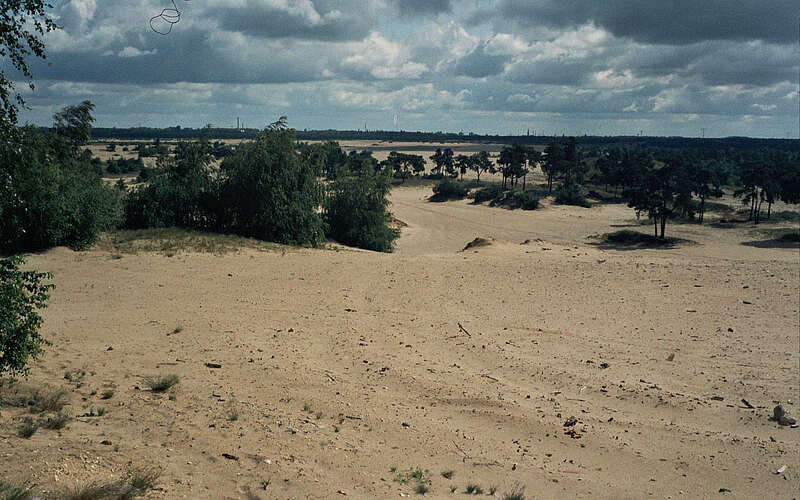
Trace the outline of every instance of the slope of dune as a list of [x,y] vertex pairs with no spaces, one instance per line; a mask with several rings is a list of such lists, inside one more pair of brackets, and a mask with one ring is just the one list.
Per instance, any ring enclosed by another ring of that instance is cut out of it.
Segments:
[[[625,250],[599,247],[589,236],[631,223],[632,211],[619,205],[583,208],[548,206],[533,212],[509,211],[461,202],[429,203],[423,188],[400,188],[392,193],[394,215],[406,224],[395,255],[342,249],[246,249],[226,254],[144,252],[116,255],[97,249],[85,252],[58,251],[28,256],[29,266],[54,273],[56,287],[45,315],[44,335],[53,343],[25,384],[66,388],[72,420],[61,432],[42,429],[26,440],[15,434],[26,409],[0,406],[0,478],[33,480],[39,489],[51,491],[83,480],[117,477],[133,466],[154,464],[164,470],[150,498],[244,498],[247,491],[262,498],[387,498],[414,495],[415,480],[403,481],[410,470],[420,468],[434,498],[464,498],[469,483],[502,493],[524,486],[527,498],[793,498],[800,480],[800,431],[767,420],[778,401],[797,418],[799,285],[797,248],[759,248],[741,244],[753,238],[744,231],[676,224],[667,230],[698,244],[664,250]],[[152,393],[142,378],[167,373],[181,377],[171,393]],[[475,237],[494,238],[492,245],[461,251]],[[86,373],[67,381],[64,373]]]

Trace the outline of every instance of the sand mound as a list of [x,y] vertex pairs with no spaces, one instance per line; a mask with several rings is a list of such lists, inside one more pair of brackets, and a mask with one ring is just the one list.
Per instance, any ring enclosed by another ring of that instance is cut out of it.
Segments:
[[496,242],[494,238],[487,238],[477,237],[470,242],[461,250],[464,251],[474,248],[490,246],[494,245]]

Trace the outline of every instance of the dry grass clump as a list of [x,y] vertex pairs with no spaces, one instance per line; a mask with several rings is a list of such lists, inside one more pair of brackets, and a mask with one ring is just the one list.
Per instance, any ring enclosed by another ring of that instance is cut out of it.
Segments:
[[0,499],[5,500],[32,500],[33,498],[32,486],[22,483],[11,483],[0,480]]
[[13,382],[8,382],[0,385],[0,405],[16,407],[22,408],[27,407],[31,413],[60,412],[67,403],[66,397],[68,393],[61,389],[38,388]]
[[120,259],[123,254],[136,254],[140,252],[156,252],[171,256],[181,251],[188,252],[223,254],[235,252],[245,248],[250,248],[265,251],[274,251],[285,248],[284,246],[239,236],[200,232],[176,228],[165,228],[163,229],[119,230],[102,234],[96,243],[95,248],[106,251]]
[[40,422],[41,425],[46,428],[52,430],[60,430],[66,426],[70,419],[69,415],[62,412],[60,412],[52,416],[48,417]]
[[172,374],[153,377],[147,377],[143,380],[145,385],[149,387],[152,392],[165,392],[177,384],[180,380],[178,375]]
[[35,421],[29,417],[25,417],[19,427],[17,431],[18,436],[25,439],[29,439],[34,434],[35,434],[39,427],[39,423]]
[[144,468],[132,471],[123,479],[106,482],[94,481],[76,485],[69,489],[59,496],[59,500],[127,500],[143,496],[154,486],[162,471],[156,468]]

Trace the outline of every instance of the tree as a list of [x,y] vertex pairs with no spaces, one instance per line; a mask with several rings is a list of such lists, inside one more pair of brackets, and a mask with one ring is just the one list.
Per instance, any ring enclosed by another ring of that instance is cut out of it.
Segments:
[[25,260],[17,255],[0,260],[0,376],[7,374],[14,376],[20,374],[27,374],[29,361],[39,357],[43,351],[42,346],[50,344],[38,333],[43,320],[37,311],[46,307],[50,291],[55,285],[41,283],[44,280],[53,278],[50,274],[31,271],[21,271],[20,266],[24,265]]
[[471,169],[471,164],[473,160],[474,156],[472,155],[466,155],[460,154],[455,157],[454,163],[457,169],[461,176],[461,180],[463,183],[463,176],[466,172],[466,171]]
[[[282,243],[317,246],[324,238],[324,223],[318,210],[323,200],[323,191],[318,179],[321,174],[324,155],[311,150],[300,153],[297,149],[294,130],[288,128],[285,116],[272,124],[253,141],[241,144],[233,155],[221,164],[220,209],[223,216],[221,223],[224,230],[245,236]],[[362,168],[366,172],[371,170]]]
[[381,252],[392,252],[394,240],[399,237],[399,230],[391,227],[392,217],[388,210],[388,196],[391,186],[388,173],[363,171],[356,175],[345,175],[337,177],[330,185],[324,201],[324,217],[330,237],[344,244]]
[[432,168],[432,172],[437,174],[446,175],[453,177],[457,176],[457,172],[455,168],[454,159],[454,154],[451,148],[442,149],[438,147],[434,154],[430,158],[434,163],[434,167]]
[[334,178],[338,170],[342,168],[347,163],[347,156],[341,148],[338,142],[334,141],[328,141],[322,145],[326,155],[324,167],[324,173],[329,179]]
[[500,153],[497,164],[501,165],[500,171],[503,176],[503,188],[507,188],[506,180],[510,178],[514,186],[518,178],[527,176],[528,171],[526,167],[528,159],[528,151],[522,146],[516,143],[511,146],[504,146]]
[[[27,0],[23,1],[3,1],[0,19],[0,58],[10,60],[13,67],[28,79],[28,85],[33,91],[34,87],[30,70],[26,58],[30,56],[45,58],[45,46],[42,38],[45,34],[58,28],[54,21],[48,17],[45,9],[53,6],[42,0]],[[19,108],[25,105],[24,99],[20,93],[15,90],[14,83],[4,72],[4,68],[0,68],[0,129],[16,124]]]
[[698,218],[700,224],[704,223],[705,202],[710,197],[720,198],[724,193],[721,189],[724,177],[724,171],[720,163],[714,160],[710,161],[702,161],[696,164],[690,173],[690,181],[692,185],[692,193],[700,199]]
[[544,150],[544,161],[540,163],[540,167],[547,178],[548,188],[548,194],[552,193],[553,182],[555,178],[562,169],[562,167],[564,160],[564,151],[561,145],[553,139]]
[[79,147],[87,142],[91,137],[91,123],[95,121],[91,113],[95,107],[90,101],[85,100],[78,105],[71,105],[64,107],[60,112],[53,114],[54,124],[54,130],[56,134],[64,139],[72,148],[74,154],[78,154]]
[[118,192],[104,184],[98,171],[84,158],[76,158],[62,139],[50,133],[44,134],[32,127],[12,128],[0,135],[0,252],[16,253],[25,251],[40,250],[62,245],[77,249],[86,247],[94,242],[99,232],[116,222],[118,203]]
[[480,182],[480,177],[483,172],[495,173],[496,170],[488,152],[486,151],[481,151],[472,155],[472,160],[470,163],[470,168],[476,172],[478,182]]
[[[667,219],[675,213],[675,204],[676,198],[681,192],[681,171],[675,163],[668,163],[660,168],[650,167],[639,175],[633,185],[624,194],[629,200],[628,205],[636,211],[637,215],[645,213],[653,220],[655,237],[664,238]],[[660,236],[658,231],[660,225]]]
[[396,152],[397,151],[391,151],[387,159],[381,162],[381,166],[388,168],[396,174],[394,175],[401,177],[403,183],[412,174],[417,175],[424,171],[424,159],[422,156]]

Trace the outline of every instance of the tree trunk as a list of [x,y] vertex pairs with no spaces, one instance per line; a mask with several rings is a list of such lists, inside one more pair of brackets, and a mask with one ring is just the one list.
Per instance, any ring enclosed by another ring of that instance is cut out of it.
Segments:
[[771,217],[771,208],[772,202],[769,202],[768,200],[768,208],[767,219],[770,219]]
[[526,180],[527,174],[523,176],[523,191],[525,191],[526,187]]
[[701,224],[702,224],[704,220],[704,209],[705,197],[700,197],[701,200],[698,219],[700,225]]
[[658,219],[657,217],[653,217],[654,225],[654,236],[657,237],[658,237]]
[[662,214],[661,217],[661,233],[660,238],[664,239],[665,234],[666,218],[667,218],[666,214]]

